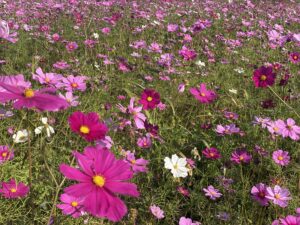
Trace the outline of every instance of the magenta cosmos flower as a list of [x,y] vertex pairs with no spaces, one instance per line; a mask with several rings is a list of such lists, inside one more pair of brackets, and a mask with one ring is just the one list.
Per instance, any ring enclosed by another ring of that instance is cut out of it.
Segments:
[[201,83],[200,86],[200,88],[190,88],[190,92],[199,102],[204,103],[210,103],[214,101],[217,97],[216,93],[214,91],[206,89],[206,85],[205,83]]
[[73,132],[77,133],[83,137],[89,142],[105,138],[105,136],[108,130],[107,126],[103,123],[101,123],[98,114],[95,112],[91,112],[87,114],[85,114],[80,111],[77,111],[73,113],[72,114],[68,119],[70,127]]
[[12,179],[8,182],[2,182],[1,184],[0,193],[1,193],[3,197],[8,198],[19,198],[24,197],[28,194],[29,190],[29,187],[24,184],[25,183],[19,182],[21,183],[16,183],[15,179]]
[[253,73],[253,77],[252,77],[255,87],[260,87],[264,88],[268,86],[272,86],[275,82],[276,74],[274,73],[273,72],[272,66],[267,67],[263,66],[259,67],[261,68],[255,70]]
[[267,193],[266,198],[270,200],[275,204],[278,205],[283,208],[287,206],[288,205],[288,201],[291,200],[290,193],[288,190],[289,189],[281,188],[280,186],[276,185],[275,186],[273,190],[271,187],[267,187]]
[[265,184],[261,183],[259,183],[252,187],[251,192],[252,198],[256,201],[261,205],[263,206],[267,206],[269,201],[270,200],[266,198],[267,190],[267,186]]
[[287,166],[288,165],[290,161],[290,157],[288,152],[286,151],[280,150],[276,150],[278,151],[274,151],[272,155],[272,158],[276,164],[283,166]]
[[83,213],[83,205],[84,199],[82,198],[74,197],[67,194],[62,194],[60,197],[60,202],[61,200],[62,204],[58,204],[57,207],[62,210],[63,214],[67,215],[71,215],[73,218],[77,218],[81,216]]
[[205,196],[208,196],[210,199],[215,200],[218,198],[219,198],[223,195],[219,192],[219,190],[215,188],[211,185],[210,184],[207,188],[203,188],[204,193],[205,191]]
[[4,92],[0,91],[0,102],[5,103],[11,100],[14,100],[13,107],[17,109],[26,108],[35,108],[41,111],[56,111],[68,108],[68,103],[63,99],[57,96],[49,94],[47,93],[55,91],[51,88],[47,88],[39,90],[34,90],[30,88],[26,88],[19,86],[13,86],[0,82],[0,87],[5,90]]
[[164,216],[164,211],[160,209],[161,208],[155,205],[151,205],[153,206],[150,206],[150,210],[153,215],[158,219],[162,219],[166,216]]
[[141,97],[139,101],[139,103],[143,105],[143,109],[146,110],[153,109],[157,107],[157,106],[160,102],[160,94],[154,90],[152,89],[145,89],[141,95]]
[[13,150],[11,149],[7,146],[0,146],[0,164],[4,163],[6,161],[13,159],[14,155]]
[[184,45],[180,51],[179,49],[179,54],[182,56],[185,61],[189,61],[195,59],[197,56],[196,52],[194,50],[190,49],[185,46]]
[[133,177],[133,173],[131,170],[129,165],[122,160],[116,159],[113,153],[106,149],[104,149],[98,146],[94,147],[90,146],[85,148],[83,154],[77,152],[73,153],[78,163],[79,169],[74,168],[64,164],[60,165],[60,172],[69,179],[80,182],[64,189],[65,193],[75,197],[84,199],[82,203],[84,210],[96,217],[101,218],[106,218],[115,222],[121,220],[127,211],[127,207],[116,194],[126,195],[136,197],[140,196],[136,185],[125,181],[127,181]]
[[300,62],[300,54],[298,52],[294,52],[289,54],[289,59],[292,63],[296,64]]
[[205,148],[202,152],[205,157],[209,159],[217,159],[221,158],[220,152],[217,149],[212,147],[213,148]]
[[238,149],[232,153],[231,157],[231,161],[237,164],[246,163],[250,163],[250,162],[252,158],[251,154],[249,153],[244,149]]
[[200,225],[200,223],[196,221],[193,222],[192,219],[184,217],[181,217],[179,221],[179,225]]
[[68,42],[66,46],[66,48],[68,52],[72,52],[76,50],[78,47],[77,43],[75,42]]

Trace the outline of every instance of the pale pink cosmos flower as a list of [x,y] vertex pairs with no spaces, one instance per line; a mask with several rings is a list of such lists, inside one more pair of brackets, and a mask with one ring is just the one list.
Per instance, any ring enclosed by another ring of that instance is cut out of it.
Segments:
[[278,150],[273,152],[272,157],[272,158],[276,164],[283,166],[285,166],[289,164],[290,160],[289,152],[281,150],[281,149]]
[[32,74],[32,78],[35,80],[39,81],[40,84],[56,86],[60,81],[62,79],[62,75],[54,73],[44,73],[40,67],[36,69],[36,73],[34,74]]
[[[2,82],[9,85],[19,87],[25,88],[29,88],[31,87],[31,83],[29,81],[25,81],[23,74],[18,74],[18,75],[0,76],[0,82]],[[7,92],[7,90],[1,87],[0,88],[0,92]]]
[[290,196],[290,193],[288,189],[282,188],[280,186],[276,185],[275,186],[273,190],[271,187],[267,187],[267,193],[266,198],[270,200],[275,204],[280,206],[280,207],[284,208],[288,206],[288,201],[292,199]]
[[59,97],[60,97],[66,100],[70,106],[71,106],[75,107],[79,105],[79,101],[76,100],[80,97],[76,96],[74,96],[72,92],[68,91],[70,92],[66,92],[66,94],[64,95],[60,93],[59,92]]
[[0,38],[2,38],[10,42],[15,43],[19,40],[16,38],[17,34],[16,32],[11,34],[10,33],[9,27],[7,22],[3,20],[1,20],[0,23]]
[[219,198],[223,195],[219,192],[219,190],[215,188],[211,185],[210,184],[207,188],[203,188],[204,193],[205,191],[205,196],[208,196],[210,199],[215,200],[218,198]]
[[153,215],[158,219],[162,219],[166,216],[164,216],[164,211],[160,209],[161,208],[155,205],[151,205],[153,206],[150,206],[150,210]]
[[85,76],[77,76],[69,75],[68,77],[64,78],[62,78],[60,86],[64,87],[65,89],[66,90],[71,92],[77,90],[82,92],[86,90],[86,80],[89,79]]
[[135,154],[129,151],[126,151],[125,154],[125,162],[130,164],[132,171],[136,174],[140,172],[147,172],[148,170],[147,166],[149,162],[149,161],[142,158],[136,159]]
[[152,144],[151,138],[149,136],[145,136],[145,137],[138,138],[137,145],[141,148],[150,148]]
[[289,137],[293,140],[297,140],[296,141],[300,139],[299,134],[300,136],[300,126],[297,126],[295,121],[291,118],[288,118],[286,121],[286,126],[284,127],[282,127],[281,135],[284,137]]

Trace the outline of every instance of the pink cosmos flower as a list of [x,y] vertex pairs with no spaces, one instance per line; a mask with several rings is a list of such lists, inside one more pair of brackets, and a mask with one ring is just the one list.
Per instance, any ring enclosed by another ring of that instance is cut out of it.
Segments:
[[153,43],[151,43],[149,47],[148,45],[148,51],[151,52],[158,53],[162,53],[162,46],[159,44],[155,42]]
[[204,193],[205,191],[205,196],[208,196],[210,199],[215,200],[218,198],[219,198],[223,195],[218,191],[220,190],[216,189],[211,185],[210,184],[207,188],[203,188]]
[[67,62],[63,61],[59,61],[53,64],[53,66],[54,68],[63,70],[69,68],[70,66]]
[[[31,83],[29,81],[25,81],[23,74],[19,74],[17,75],[1,76],[0,77],[0,82],[2,82],[9,85],[14,86],[22,87],[25,88],[29,88],[31,87]],[[0,87],[0,92],[6,92],[6,89]]]
[[196,221],[193,222],[192,219],[184,217],[181,217],[179,221],[179,225],[200,225],[202,224]]
[[261,68],[255,70],[253,73],[253,77],[252,77],[255,87],[260,87],[264,88],[268,86],[272,86],[275,82],[276,75],[277,74],[273,73],[272,66],[267,67],[263,66],[259,67]]
[[287,207],[289,199],[290,200],[291,200],[290,193],[288,190],[289,189],[281,188],[280,186],[276,185],[275,186],[273,190],[271,187],[267,187],[267,193],[266,198],[270,200],[275,204],[278,205],[283,208]]
[[145,136],[145,137],[138,138],[137,143],[137,145],[141,148],[150,148],[152,144],[151,138],[149,136]]
[[143,105],[143,109],[146,110],[153,109],[157,107],[157,106],[160,102],[160,94],[154,90],[152,89],[145,89],[141,95],[141,97],[139,101],[139,103]]
[[190,49],[185,46],[184,45],[180,51],[179,49],[179,54],[182,56],[185,61],[189,61],[195,59],[197,56],[196,52],[194,50]]
[[289,59],[292,63],[296,64],[300,62],[300,54],[298,52],[294,52],[289,54]]
[[85,76],[76,76],[70,75],[65,78],[62,78],[61,83],[59,86],[60,87],[64,87],[65,89],[66,90],[71,92],[77,90],[82,92],[86,90],[86,82],[85,82],[88,78]]
[[9,27],[7,22],[3,20],[0,20],[0,38],[2,38],[10,42],[15,43],[19,40],[16,38],[17,34],[16,32],[11,34],[10,33]]
[[112,31],[111,30],[109,27],[104,27],[106,28],[102,28],[101,31],[102,33],[107,35],[108,34]]
[[293,140],[297,140],[296,141],[300,139],[300,126],[297,126],[295,122],[292,118],[288,118],[286,122],[286,126],[284,128],[282,125],[281,135],[284,137],[289,137]]
[[146,119],[146,116],[142,113],[141,112],[143,107],[141,106],[134,107],[135,98],[131,98],[130,101],[130,103],[128,107],[128,111],[131,115],[132,114],[135,124],[138,129],[143,129],[145,128],[144,123]]
[[127,211],[127,207],[119,198],[116,194],[126,195],[136,197],[140,196],[136,185],[132,183],[125,182],[133,177],[133,173],[131,170],[129,165],[122,160],[116,159],[113,153],[96,145],[95,147],[90,146],[85,148],[83,154],[76,152],[74,154],[80,169],[73,168],[65,164],[60,165],[60,172],[69,179],[79,182],[64,189],[65,193],[72,196],[85,199],[83,201],[84,210],[96,217],[101,218],[106,218],[114,222],[120,221]]
[[160,209],[161,208],[155,205],[151,205],[153,206],[150,206],[150,210],[153,215],[158,219],[162,219],[166,216],[164,216],[164,211]]
[[24,184],[25,183],[19,182],[21,183],[16,183],[15,179],[12,179],[8,182],[2,182],[1,184],[0,193],[1,193],[3,197],[11,199],[12,198],[19,198],[24,197],[28,194],[29,190],[29,187]]
[[223,136],[224,135],[230,135],[238,133],[240,133],[240,129],[238,127],[237,128],[235,124],[232,124],[228,125],[224,125],[226,126],[221,125],[217,125],[216,131],[219,135]]
[[190,194],[189,190],[185,188],[180,186],[180,187],[177,188],[177,191],[183,195],[187,197],[191,196],[190,195]]
[[231,119],[236,120],[240,117],[239,116],[237,113],[225,111],[224,113],[224,117],[228,119]]
[[278,151],[274,151],[272,155],[272,158],[276,164],[283,166],[287,166],[288,165],[290,161],[290,157],[288,152],[286,151],[280,150],[276,150]]
[[54,33],[52,36],[52,40],[56,42],[58,42],[60,39],[60,35],[58,33]]
[[7,146],[0,146],[0,164],[4,163],[5,161],[12,160],[14,156],[14,153],[12,149],[11,149]]
[[68,103],[63,99],[57,96],[48,94],[49,92],[53,92],[54,89],[47,88],[39,90],[34,90],[30,88],[26,88],[19,86],[16,87],[0,82],[0,87],[5,90],[4,92],[0,90],[0,102],[5,103],[11,100],[15,100],[12,106],[17,109],[26,108],[35,108],[41,111],[56,111],[68,108]]
[[71,215],[73,218],[77,218],[81,216],[82,215],[84,211],[83,209],[83,205],[84,199],[79,197],[74,197],[70,195],[66,194],[62,194],[60,197],[60,201],[64,203],[60,204],[58,204],[57,207],[62,210],[63,214],[67,215]]
[[200,103],[204,103],[205,104],[213,102],[217,97],[216,93],[214,91],[206,89],[206,85],[205,83],[201,83],[200,86],[200,88],[190,88],[190,92]]
[[79,102],[79,101],[76,100],[80,97],[76,96],[74,96],[72,92],[66,92],[65,96],[64,94],[63,96],[60,92],[59,95],[59,97],[64,98],[62,99],[66,100],[69,105],[74,107],[78,106]]
[[213,148],[205,148],[202,152],[205,157],[209,159],[217,159],[221,158],[220,152],[217,149],[212,147]]
[[256,201],[261,205],[263,206],[267,206],[269,201],[270,200],[266,198],[267,190],[267,186],[265,184],[261,183],[259,183],[252,187],[251,192],[252,198]]
[[76,50],[78,47],[77,43],[75,42],[68,42],[66,46],[66,48],[68,52],[72,52]]
[[298,216],[289,215],[285,218],[280,219],[280,225],[299,225],[300,223],[300,217]]
[[274,135],[278,134],[280,135],[282,134],[282,130],[285,129],[286,125],[284,121],[279,119],[279,120],[269,122],[267,126],[268,131],[272,134],[276,134]]
[[135,154],[129,151],[126,151],[125,154],[125,162],[130,163],[128,164],[132,167],[131,168],[135,175],[136,174],[140,172],[147,172],[148,170],[147,166],[149,162],[149,161],[142,158],[137,159],[135,158]]
[[56,86],[60,81],[62,78],[63,77],[59,74],[51,73],[44,73],[40,67],[36,69],[36,74],[33,74],[32,77],[35,80],[39,81],[41,85],[42,84]]
[[244,149],[238,149],[232,153],[231,157],[231,161],[237,164],[246,163],[250,163],[250,162],[252,158],[251,154],[249,153]]
[[105,136],[105,138],[100,140],[98,140],[97,139],[96,144],[103,148],[111,149],[111,147],[112,147],[114,143],[110,136]]
[[174,32],[178,31],[179,27],[177,24],[168,24],[167,29],[168,32]]
[[87,114],[85,114],[80,111],[77,111],[73,113],[72,114],[68,119],[71,130],[76,133],[83,137],[88,141],[91,142],[95,140],[103,139],[105,136],[108,130],[107,126],[104,123],[100,122],[99,115],[95,112],[91,112]]
[[263,128],[266,128],[268,126],[271,121],[271,119],[267,117],[268,118],[264,118],[255,116],[253,123],[253,124],[258,125],[259,125]]

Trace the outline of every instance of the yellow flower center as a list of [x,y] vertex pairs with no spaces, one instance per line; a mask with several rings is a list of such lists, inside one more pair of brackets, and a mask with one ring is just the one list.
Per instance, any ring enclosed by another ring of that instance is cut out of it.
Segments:
[[100,175],[97,175],[93,177],[93,182],[96,186],[103,187],[105,183],[105,178],[104,177]]
[[74,201],[72,201],[71,204],[72,207],[74,207],[78,206],[78,202]]
[[202,92],[202,93],[199,94],[203,97],[207,96],[206,95],[206,94]]
[[260,80],[264,81],[268,78],[267,77],[266,75],[261,75]]
[[282,197],[278,194],[276,194],[273,196],[277,199],[280,199]]
[[17,192],[18,191],[14,188],[13,188],[9,190],[13,193]]
[[296,55],[294,55],[293,58],[294,60],[298,60],[298,56]]
[[88,126],[82,125],[80,128],[80,132],[84,134],[89,134],[90,132],[90,130]]
[[2,157],[7,157],[8,153],[7,152],[3,152],[2,155]]
[[153,99],[150,95],[148,98],[147,96],[147,101],[151,102]]
[[46,84],[47,83],[51,82],[50,81],[50,80],[47,76],[45,79]]
[[136,164],[136,160],[131,160],[132,165],[133,164]]
[[175,168],[177,171],[178,167],[178,165],[177,162],[174,166],[174,170]]
[[278,156],[278,160],[282,161],[283,159],[283,157],[282,156]]
[[70,85],[74,88],[77,88],[78,86],[78,84],[74,82],[75,83],[73,83]]
[[244,159],[243,155],[242,157],[241,155],[239,158],[240,161],[243,161]]
[[30,98],[34,97],[34,91],[31,89],[25,89],[24,94],[24,95],[26,98]]
[[279,131],[279,128],[278,127],[274,127],[273,129],[275,132]]
[[213,153],[208,154],[212,157],[214,157],[216,155]]

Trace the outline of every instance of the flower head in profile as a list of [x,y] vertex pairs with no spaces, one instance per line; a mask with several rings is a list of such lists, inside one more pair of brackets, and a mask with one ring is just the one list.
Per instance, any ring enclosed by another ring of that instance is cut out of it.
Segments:
[[54,131],[53,127],[48,124],[48,119],[47,117],[43,117],[42,119],[41,117],[41,121],[43,125],[44,126],[40,126],[35,129],[35,133],[36,135],[41,134],[44,129],[45,129],[47,136],[48,137],[52,137],[50,136],[56,132]]
[[200,88],[192,88],[191,87],[190,92],[200,103],[204,103],[205,104],[213,102],[217,97],[216,93],[214,91],[206,89],[206,84],[202,83],[200,84]]
[[22,182],[18,183],[14,180],[16,179],[12,179],[8,182],[3,182],[1,183],[0,194],[2,194],[3,197],[11,199],[14,198],[20,198],[25,197],[28,193],[30,188],[23,183]]
[[146,110],[153,109],[157,107],[157,106],[160,102],[160,94],[154,90],[152,89],[145,89],[141,95],[141,97],[139,101],[139,103],[143,105],[143,109]]
[[116,222],[121,220],[127,212],[127,208],[123,201],[117,195],[126,195],[136,197],[140,196],[136,185],[127,181],[133,177],[133,173],[128,164],[122,160],[116,159],[113,153],[106,149],[96,146],[89,146],[84,149],[84,153],[74,152],[74,155],[77,161],[79,168],[71,167],[65,164],[60,164],[60,172],[68,179],[77,181],[78,183],[72,185],[64,189],[65,193],[76,198],[82,198],[83,200],[82,204],[85,211],[98,218],[106,218],[112,221]]
[[292,199],[290,196],[290,193],[288,189],[282,188],[278,185],[274,185],[276,186],[274,188],[268,187],[267,188],[267,193],[266,198],[270,200],[275,204],[278,205],[283,208],[287,207],[288,203],[288,201]]
[[264,88],[268,86],[272,86],[275,82],[276,74],[274,73],[273,72],[272,66],[267,67],[263,66],[259,67],[261,68],[256,69],[253,73],[253,77],[252,77],[255,87],[260,87]]
[[283,166],[287,166],[289,164],[290,160],[289,152],[281,150],[277,150],[273,152],[272,157],[273,161],[277,164]]
[[71,130],[76,133],[85,138],[88,142],[105,138],[106,132],[107,134],[108,129],[106,125],[100,121],[98,114],[94,112],[92,112],[85,114],[81,111],[77,111],[73,113],[72,114],[68,119]]
[[162,219],[166,216],[164,216],[164,211],[160,209],[161,208],[155,205],[151,205],[150,208],[151,213],[158,219]]
[[211,185],[210,184],[207,188],[203,188],[204,193],[205,191],[205,196],[208,196],[210,199],[215,200],[218,198],[219,198],[223,195],[219,192],[219,190],[215,188]]
[[261,183],[259,183],[252,187],[251,192],[252,198],[256,201],[261,205],[263,206],[267,206],[269,201],[270,200],[266,198],[267,190],[267,186],[265,184]]
[[58,208],[62,210],[63,214],[67,215],[71,215],[73,218],[77,218],[81,216],[83,213],[83,203],[84,199],[79,197],[74,197],[70,195],[66,194],[62,194],[60,197],[60,201],[63,203],[57,205]]
[[226,126],[221,125],[217,125],[216,131],[219,135],[223,136],[225,135],[229,135],[236,134],[242,132],[239,130],[241,129],[235,126],[237,125],[233,124],[228,124],[230,125],[224,125]]
[[14,153],[12,149],[11,149],[7,146],[0,146],[0,164],[1,164],[9,160],[12,160],[14,156]]
[[188,174],[187,162],[186,158],[180,158],[175,154],[173,154],[171,158],[167,157],[166,156],[164,160],[165,164],[165,168],[171,170],[171,172],[175,178],[183,177],[183,178],[187,176]]

